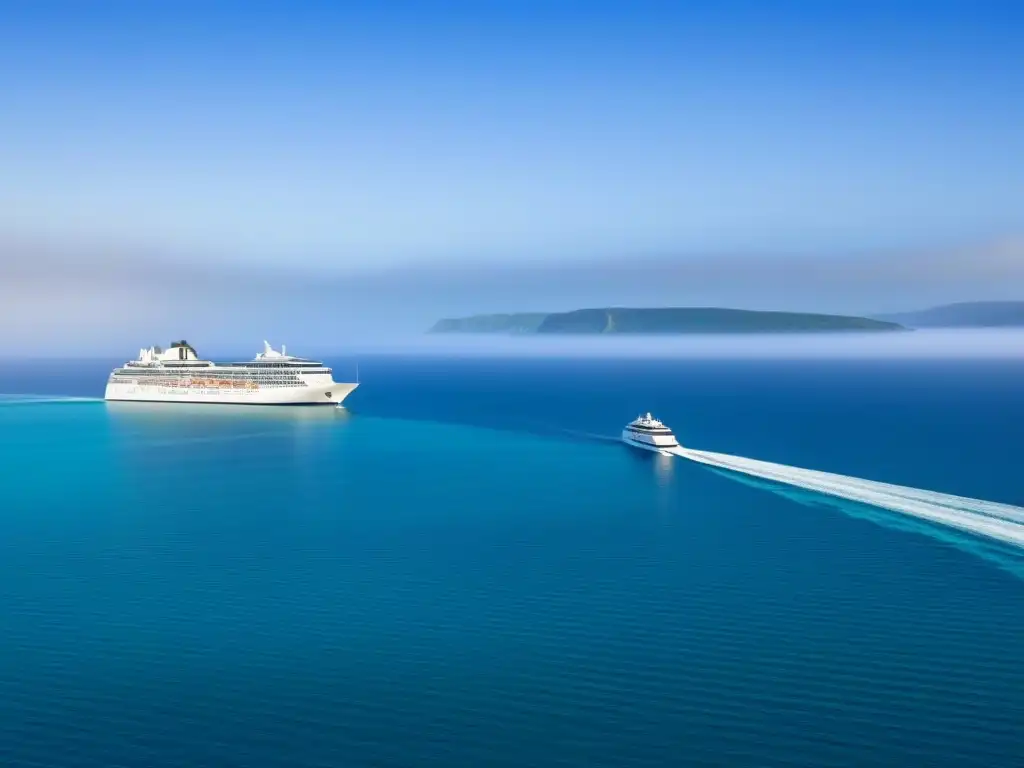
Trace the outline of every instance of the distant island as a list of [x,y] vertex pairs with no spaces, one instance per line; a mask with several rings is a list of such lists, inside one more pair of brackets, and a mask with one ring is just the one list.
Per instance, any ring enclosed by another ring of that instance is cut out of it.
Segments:
[[1024,301],[987,301],[985,302],[964,302],[939,306],[919,311],[880,315],[877,319],[889,321],[916,328],[965,328],[1024,327]]
[[512,334],[529,334],[536,333],[539,327],[548,316],[548,313],[514,313],[510,314],[494,314],[478,315],[462,318],[440,320],[428,331],[432,333],[489,333]]
[[605,335],[612,334],[805,333],[838,332],[884,332],[908,330],[897,322],[856,316],[712,308],[683,307],[679,308],[621,308],[581,309],[567,312],[492,314],[439,320],[428,333]]

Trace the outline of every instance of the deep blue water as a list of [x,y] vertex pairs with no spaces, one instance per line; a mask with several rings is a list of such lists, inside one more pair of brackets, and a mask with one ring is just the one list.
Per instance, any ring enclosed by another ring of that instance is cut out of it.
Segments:
[[[1024,562],[1020,554],[895,515],[738,480],[680,460],[636,453],[608,439],[641,410],[651,410],[694,447],[1023,505],[1024,362],[590,361],[371,358],[360,361],[362,384],[343,411],[305,408],[248,409],[91,403],[0,404],[0,619],[0,764],[7,766],[640,766],[1014,766],[1024,764],[1024,665]],[[99,395],[113,361],[0,363],[0,393]]]

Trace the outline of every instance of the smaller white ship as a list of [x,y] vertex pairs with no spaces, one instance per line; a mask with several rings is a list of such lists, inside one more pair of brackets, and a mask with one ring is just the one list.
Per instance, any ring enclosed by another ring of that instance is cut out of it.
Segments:
[[631,446],[660,453],[664,455],[669,455],[680,446],[671,430],[663,423],[653,417],[650,413],[646,413],[629,423],[622,432],[622,440]]

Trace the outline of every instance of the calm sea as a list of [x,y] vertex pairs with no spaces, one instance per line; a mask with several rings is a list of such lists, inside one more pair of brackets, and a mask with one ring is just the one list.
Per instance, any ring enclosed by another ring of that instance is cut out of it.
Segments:
[[[1024,362],[530,360],[378,357],[360,360],[361,388],[338,409],[196,407],[0,399],[0,766],[319,768],[330,766],[1018,766],[1024,764],[1024,554],[887,513],[730,477],[684,461],[635,452],[611,440],[639,411],[652,411],[695,447],[1024,506]],[[98,396],[114,361],[0,363],[0,393]],[[353,361],[337,360],[339,379]]]

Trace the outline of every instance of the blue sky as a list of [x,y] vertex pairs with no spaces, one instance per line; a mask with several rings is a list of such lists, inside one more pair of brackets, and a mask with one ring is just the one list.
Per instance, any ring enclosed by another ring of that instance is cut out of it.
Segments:
[[[44,243],[106,275],[125,259],[136,264],[238,271],[237,279],[261,270],[379,281],[382,296],[398,295],[411,327],[430,315],[529,305],[537,287],[509,293],[496,276],[512,270],[583,270],[590,279],[610,264],[636,263],[639,284],[648,265],[750,264],[828,270],[868,253],[871,264],[905,260],[907,271],[926,269],[919,254],[978,247],[982,253],[1024,231],[1024,7],[1008,2],[485,3],[41,2],[0,3],[0,242]],[[1010,287],[1004,272],[960,296],[960,272],[915,294],[908,279],[883,300],[877,287],[835,299],[842,309],[884,310],[936,300],[998,297]],[[808,300],[781,282],[771,295],[717,288],[707,302],[801,308]],[[622,302],[605,290],[547,295],[546,304]],[[434,276],[430,295],[417,295],[404,270]],[[676,289],[650,293],[653,302],[671,301]],[[3,263],[27,258],[8,245]]]

